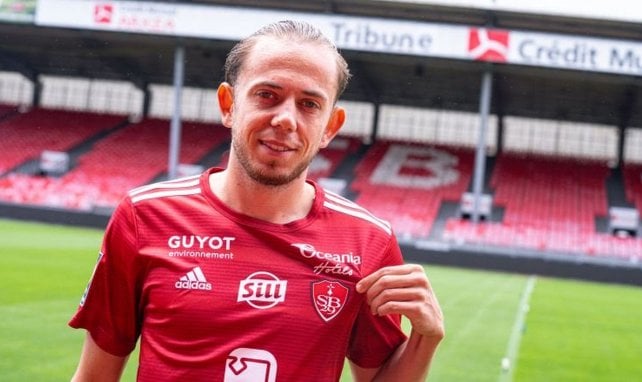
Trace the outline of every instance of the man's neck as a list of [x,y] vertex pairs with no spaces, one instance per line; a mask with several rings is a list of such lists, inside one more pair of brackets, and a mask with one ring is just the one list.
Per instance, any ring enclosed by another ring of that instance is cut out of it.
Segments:
[[309,212],[312,207],[315,196],[315,190],[313,186],[305,181],[305,178],[297,179],[286,185],[280,186],[270,186],[261,184],[251,179],[245,174],[239,174],[229,169],[210,174],[209,184],[212,191],[223,203],[236,212],[275,224],[284,224],[304,218]]

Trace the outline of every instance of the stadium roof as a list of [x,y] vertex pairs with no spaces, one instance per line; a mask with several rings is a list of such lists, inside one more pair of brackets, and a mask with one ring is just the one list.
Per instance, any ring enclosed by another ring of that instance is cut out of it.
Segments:
[[[621,75],[435,58],[349,51],[343,53],[349,61],[354,77],[343,99],[403,105],[473,111],[479,111],[479,96],[482,73],[491,66],[494,74],[492,112],[501,115],[512,115],[626,126],[642,127],[642,76]],[[222,78],[222,64],[233,42],[218,40],[42,27],[26,24],[0,23],[0,70],[18,71],[32,79],[41,74],[59,75],[131,81],[142,88],[151,83],[172,84],[175,47],[179,44],[185,47],[185,85],[214,88]],[[398,4],[400,2],[355,0],[331,1],[236,0],[232,1],[181,1],[187,3],[228,5],[398,19],[559,33],[635,41],[642,41],[641,24],[482,10],[454,8],[417,3]]]

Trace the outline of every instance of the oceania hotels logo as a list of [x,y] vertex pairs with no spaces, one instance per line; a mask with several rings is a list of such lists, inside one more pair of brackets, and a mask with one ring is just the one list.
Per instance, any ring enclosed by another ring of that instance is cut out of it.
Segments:
[[315,274],[322,274],[345,275],[352,276],[356,267],[357,270],[362,263],[361,256],[350,253],[334,253],[317,250],[313,245],[305,243],[293,243],[292,246],[298,248],[301,255],[307,259],[316,259],[320,262],[312,267]]

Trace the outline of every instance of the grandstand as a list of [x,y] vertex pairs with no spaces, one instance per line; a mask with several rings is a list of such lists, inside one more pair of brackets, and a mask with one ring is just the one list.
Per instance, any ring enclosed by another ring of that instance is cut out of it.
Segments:
[[[520,271],[567,268],[567,274],[582,277],[580,268],[599,269],[600,276],[583,275],[610,281],[642,283],[642,231],[638,215],[642,214],[642,97],[639,93],[640,72],[616,73],[573,67],[499,62],[494,59],[468,59],[351,48],[360,41],[342,41],[355,78],[340,103],[348,112],[348,120],[339,137],[313,161],[309,178],[351,198],[391,222],[408,256],[444,263],[516,269]],[[225,165],[230,132],[220,125],[214,90],[225,54],[233,41],[222,37],[169,36],[145,30],[133,31],[76,30],[80,26],[22,25],[0,22],[0,33],[11,37],[0,53],[0,213],[49,220],[64,219],[65,213],[80,213],[100,217],[91,224],[104,224],[107,216],[128,189],[166,178],[171,172],[171,134],[180,124],[180,147],[176,158],[182,169]],[[599,20],[471,8],[461,9],[435,4],[354,1],[328,2],[318,0],[299,4],[280,0],[259,6],[233,8],[241,12],[324,11],[330,20],[334,15],[356,17],[363,23],[372,17],[435,25],[495,28],[523,33],[555,33],[559,39],[577,35],[628,42],[642,39],[639,23],[617,20]],[[43,151],[63,152],[69,159],[69,167],[59,172],[44,171],[41,165]],[[486,196],[492,201],[488,212],[481,214],[474,202],[472,215],[464,210],[464,195]],[[633,214],[632,225],[617,226],[613,214],[620,211]],[[182,92],[175,92],[177,66],[184,70]],[[212,9],[235,2],[205,1]],[[373,35],[374,27],[344,36]],[[187,55],[180,65],[174,60],[179,50]],[[488,74],[493,86],[485,88],[483,78]],[[484,91],[488,91],[488,110],[483,107]],[[630,54],[642,54],[637,44]],[[176,110],[177,93],[181,101]]]
[[26,161],[39,157],[42,151],[47,150],[66,151],[75,145],[79,144],[106,129],[115,125],[118,121],[118,117],[105,116],[89,113],[80,113],[63,111],[59,112],[43,109],[37,109],[25,114],[18,113],[4,118],[1,138],[5,145],[4,154],[0,163],[0,173],[5,173]]
[[[35,174],[11,173],[6,176],[0,190],[0,199],[10,202],[70,209],[89,210],[96,208],[113,208],[128,190],[150,182],[166,173],[166,160],[169,137],[169,122],[158,119],[146,119],[137,123],[128,123],[92,145],[89,150],[78,155],[74,168],[59,176],[51,176],[39,172]],[[228,139],[228,130],[221,126],[211,126],[200,123],[188,123],[183,126],[181,160],[182,164],[196,164],[211,151]],[[50,120],[65,127],[64,131],[69,131],[65,122],[68,115],[55,111],[47,111]],[[51,129],[47,136],[55,136],[56,129]],[[41,124],[33,124],[40,127],[40,131],[48,129]],[[117,117],[112,117],[112,126],[116,126]],[[84,121],[92,120],[82,116]],[[25,147],[19,144],[14,147]]]
[[429,237],[442,202],[458,202],[471,180],[474,154],[471,150],[413,144],[403,144],[387,141],[378,141],[370,149],[354,170],[354,177],[350,184],[351,190],[355,192],[357,202],[368,207],[371,211],[392,223],[401,239],[409,240]]

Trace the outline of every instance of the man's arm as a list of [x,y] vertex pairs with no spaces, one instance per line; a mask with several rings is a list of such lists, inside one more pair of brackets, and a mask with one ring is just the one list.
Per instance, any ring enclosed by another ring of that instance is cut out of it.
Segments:
[[73,382],[114,382],[119,381],[125,366],[128,357],[121,357],[113,355],[101,349],[94,341],[89,333],[87,333],[83,346],[78,366],[74,375],[71,380]]
[[382,268],[361,280],[357,285],[357,291],[366,294],[372,313],[377,315],[398,314],[406,316],[412,324],[412,330],[409,337],[391,356],[379,369],[365,369],[351,363],[352,373],[355,381],[424,381],[428,373],[430,366],[438,345],[445,335],[443,316],[441,309],[422,266],[413,264],[407,264]]

